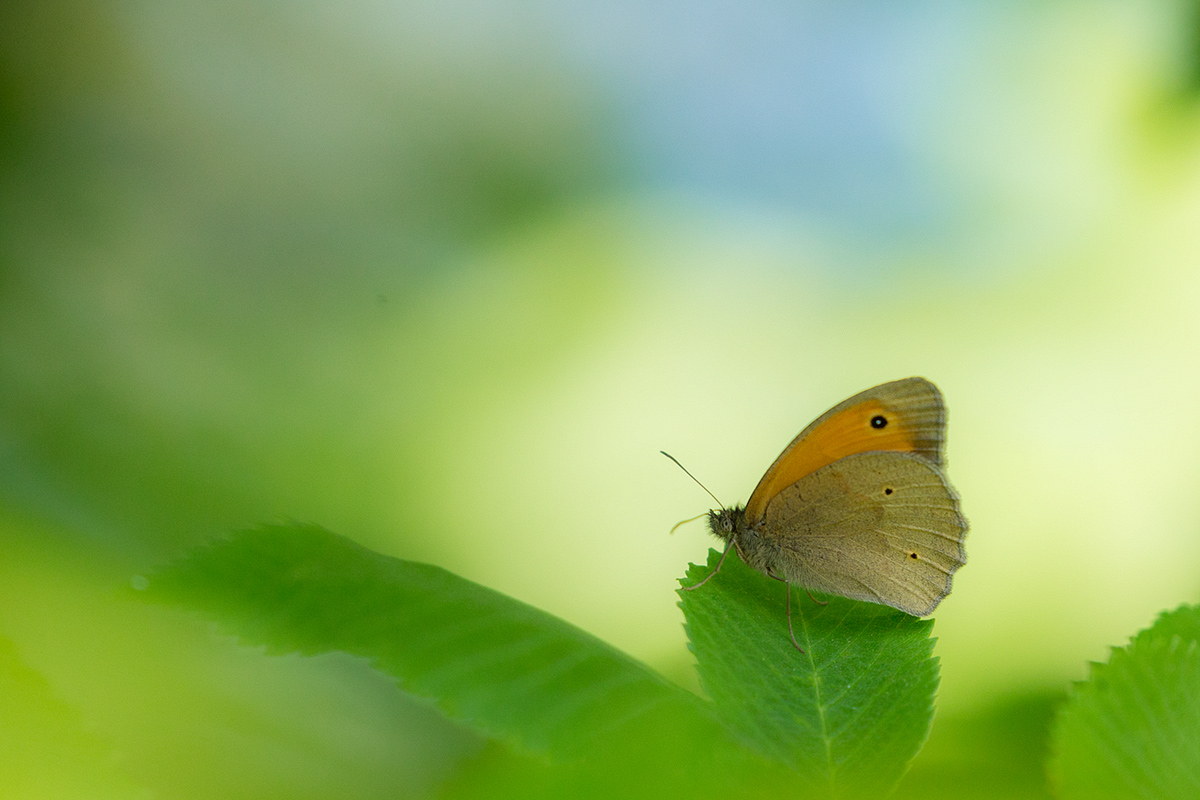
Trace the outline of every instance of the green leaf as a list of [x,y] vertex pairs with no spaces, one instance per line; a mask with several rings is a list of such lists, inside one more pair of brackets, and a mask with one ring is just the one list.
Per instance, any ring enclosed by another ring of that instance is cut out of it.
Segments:
[[937,713],[929,738],[893,796],[898,800],[1045,800],[1051,797],[1044,766],[1049,749],[1050,726],[1056,712],[1066,696],[1065,686],[1062,691],[1005,692],[985,702],[973,704],[955,714]]
[[290,525],[247,531],[193,553],[151,577],[134,579],[147,600],[188,605],[214,614],[244,641],[267,646],[268,652],[312,654],[338,650],[365,657],[412,694],[433,699],[446,714],[529,750],[565,760],[575,759],[625,728],[653,721],[716,730],[700,700],[621,652],[557,618],[433,566],[386,557],[316,526]]
[[[617,650],[557,618],[432,566],[382,556],[316,526],[290,525],[247,531],[196,551],[157,574],[133,579],[134,593],[151,601],[189,606],[213,615],[246,643],[264,645],[269,653],[315,654],[337,650],[364,657],[411,694],[430,699],[448,715],[516,748],[517,752],[477,771],[489,797],[657,797],[676,793],[690,798],[723,797],[778,787],[779,770],[738,744],[713,716],[710,705]],[[467,796],[479,796],[469,780],[459,788]]]
[[134,783],[117,768],[114,748],[86,726],[75,710],[60,699],[45,678],[22,661],[12,641],[0,634],[0,798],[38,797],[85,797],[100,800],[130,800],[148,795],[146,790]]
[[[703,687],[740,741],[767,757],[785,763],[799,774],[795,789],[819,798],[881,797],[892,791],[928,735],[939,678],[937,661],[932,655],[931,623],[884,606],[830,597],[826,606],[816,605],[802,590],[793,588],[792,616],[796,637],[805,652],[797,652],[788,635],[783,583],[767,578],[731,555],[717,575],[700,589],[679,592]],[[691,565],[685,586],[696,583],[714,569],[720,554],[710,550],[708,568]]]
[[1114,650],[1108,664],[1092,663],[1089,681],[1077,684],[1056,722],[1052,737],[1051,775],[1060,797],[1099,800],[1110,798],[1179,799],[1200,797],[1200,606],[1184,606],[1161,615],[1152,627],[1139,633],[1128,646]]

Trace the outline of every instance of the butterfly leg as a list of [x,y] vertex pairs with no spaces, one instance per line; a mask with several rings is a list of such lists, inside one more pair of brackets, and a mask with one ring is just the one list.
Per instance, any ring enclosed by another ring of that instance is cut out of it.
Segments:
[[786,612],[790,637],[793,644],[800,653],[804,654],[805,652],[799,645],[795,637],[791,618],[790,605],[791,594],[790,587],[790,583],[785,579],[778,576],[768,567],[765,574],[769,577],[779,581],[785,583],[786,593]]
[[816,604],[821,606],[825,606],[829,604],[829,601],[818,601],[806,588],[806,592],[812,601]]
[[681,588],[685,591],[691,591],[699,588],[709,581],[721,568],[733,544],[732,538],[728,543],[715,569],[699,582],[691,586]]
[[[818,605],[823,606],[828,605],[829,601],[818,601],[806,587],[805,591],[813,602]],[[766,572],[767,576],[786,583],[786,580],[776,575],[768,568]]]
[[790,610],[790,597],[791,599],[790,583],[784,580],[787,597],[786,605],[789,633],[792,642],[797,651],[804,655],[805,651],[799,645],[794,634]]

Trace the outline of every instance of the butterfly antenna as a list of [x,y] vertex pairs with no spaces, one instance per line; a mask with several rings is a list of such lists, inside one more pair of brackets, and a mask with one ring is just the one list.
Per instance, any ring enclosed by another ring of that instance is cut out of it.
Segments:
[[664,451],[659,452],[674,462],[706,492],[716,501],[719,507],[724,508],[723,504],[717,499],[713,493],[709,490],[676,459],[672,456]]
[[681,521],[677,523],[670,529],[669,534],[673,534],[676,529],[684,524],[691,522],[706,516],[709,512],[704,512],[704,513],[688,519]]

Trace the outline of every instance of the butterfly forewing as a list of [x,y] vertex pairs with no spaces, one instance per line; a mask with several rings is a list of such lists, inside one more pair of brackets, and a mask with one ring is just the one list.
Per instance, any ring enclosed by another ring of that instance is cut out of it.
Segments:
[[937,466],[942,465],[946,416],[945,408],[940,392],[930,381],[915,377],[882,384],[855,395],[830,409],[803,430],[785,449],[766,472],[748,501],[745,512],[748,523],[757,523],[772,499],[787,487],[804,477],[844,457],[868,451],[891,451],[917,454]]
[[779,548],[778,569],[787,580],[809,588],[852,598],[885,604],[918,616],[929,614],[950,590],[952,575],[965,561],[964,539],[968,524],[960,512],[957,497],[938,468],[920,456],[896,452],[871,452],[845,457],[804,477],[782,490],[767,505],[760,533],[770,546]]

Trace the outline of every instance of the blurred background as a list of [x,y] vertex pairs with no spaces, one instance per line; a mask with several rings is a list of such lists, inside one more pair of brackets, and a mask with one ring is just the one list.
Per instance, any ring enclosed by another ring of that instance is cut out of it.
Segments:
[[781,448],[819,412],[872,384],[917,374],[937,382],[950,404],[949,471],[971,523],[967,564],[935,618],[943,680],[933,737],[900,792],[932,798],[954,780],[1002,775],[989,796],[1039,796],[1044,724],[1065,687],[1164,609],[1200,596],[1200,10],[1196,2],[590,2],[395,1],[170,3],[8,0],[0,10],[0,660],[3,797],[431,797],[482,756],[484,744],[349,657],[263,657],[190,614],[122,603],[114,590],[199,542],[260,522],[313,521],[387,554],[434,563],[565,618],[696,689],[674,591],[685,568],[716,544],[698,523],[666,533],[712,501],[658,451],[672,452],[725,503],[743,501]]

